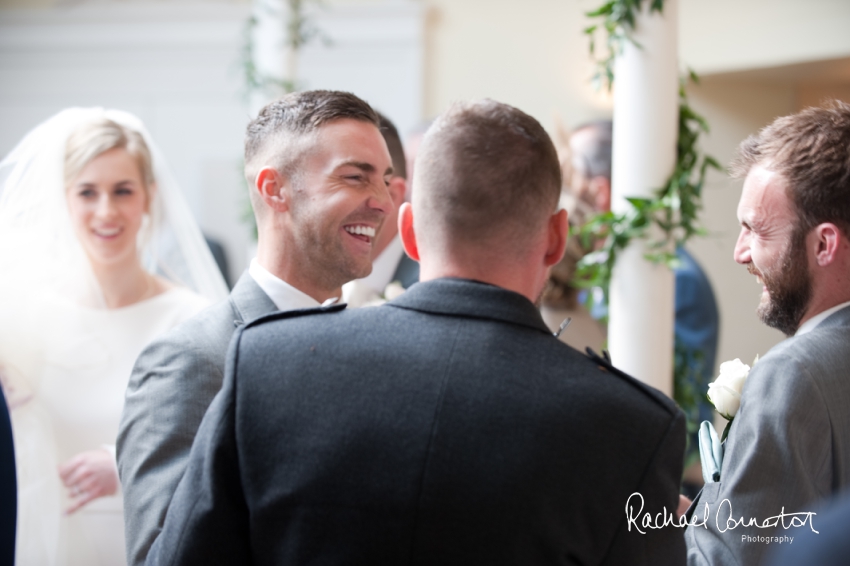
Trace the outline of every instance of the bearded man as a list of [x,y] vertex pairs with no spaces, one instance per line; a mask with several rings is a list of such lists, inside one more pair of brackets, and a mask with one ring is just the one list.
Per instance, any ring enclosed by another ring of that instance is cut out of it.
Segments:
[[731,426],[718,482],[708,482],[689,512],[691,524],[686,531],[689,564],[760,564],[770,548],[808,530],[817,530],[817,517],[810,514],[819,502],[850,486],[850,309],[850,172],[850,105],[835,101],[826,108],[809,108],[797,114],[780,118],[742,143],[732,172],[746,179],[737,212],[741,227],[733,258],[756,276],[763,289],[758,315],[764,323],[785,333],[789,337],[769,351],[752,369],[743,390],[740,407]]

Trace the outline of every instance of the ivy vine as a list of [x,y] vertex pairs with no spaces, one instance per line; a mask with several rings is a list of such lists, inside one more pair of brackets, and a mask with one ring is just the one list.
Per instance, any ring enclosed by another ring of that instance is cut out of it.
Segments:
[[[285,0],[289,16],[285,24],[285,39],[282,47],[288,47],[290,59],[287,76],[283,78],[264,73],[256,66],[254,33],[259,22],[258,15],[254,13],[246,20],[243,30],[243,39],[241,53],[241,69],[243,77],[244,96],[245,102],[249,103],[252,95],[261,93],[271,100],[295,91],[299,87],[296,74],[297,56],[302,47],[318,37],[325,43],[330,43],[329,39],[322,33],[305,11],[306,4],[311,3],[321,5],[323,0]],[[258,240],[256,220],[249,199],[245,198],[241,218],[250,227],[253,240]],[[277,16],[279,7],[263,1],[258,8],[273,17]],[[240,179],[244,164],[239,163]]]
[[[625,199],[632,205],[626,212],[618,213],[610,211],[593,216],[579,231],[584,249],[596,249],[580,259],[576,275],[578,287],[602,288],[606,304],[613,268],[619,253],[626,248],[633,239],[649,239],[652,225],[660,228],[660,236],[650,241],[645,258],[655,263],[663,263],[674,269],[677,265],[675,249],[695,235],[702,235],[705,231],[698,225],[698,214],[702,207],[702,193],[708,168],[721,169],[719,163],[712,157],[701,153],[698,146],[699,136],[710,131],[706,120],[692,109],[688,103],[685,89],[686,81],[682,80],[679,91],[678,138],[674,170],[665,185],[656,190],[653,197],[629,197]],[[690,72],[689,80],[698,81],[696,75]]]
[[[606,212],[592,217],[579,231],[583,246],[591,251],[578,262],[575,284],[579,287],[601,289],[602,293],[587,293],[589,309],[601,301],[607,305],[611,277],[618,255],[635,239],[649,240],[645,256],[647,260],[674,268],[679,264],[674,250],[696,235],[705,234],[698,222],[698,215],[702,207],[702,191],[708,169],[722,170],[719,163],[712,157],[701,152],[698,144],[700,136],[709,131],[709,124],[689,105],[686,89],[688,82],[698,83],[698,77],[692,70],[680,80],[679,93],[678,134],[674,169],[665,184],[655,190],[652,198],[632,197],[626,199],[632,205],[623,213]],[[608,0],[601,7],[586,14],[589,18],[602,20],[584,29],[589,39],[589,50],[597,66],[592,79],[597,88],[605,86],[610,90],[614,81],[614,63],[628,41],[640,47],[629,34],[634,30],[637,14],[646,0]],[[674,399],[687,414],[689,432],[696,430],[699,403],[705,395],[705,385],[701,376],[703,352],[689,351],[677,340],[674,356]],[[650,12],[663,13],[664,0],[647,0]],[[599,54],[597,36],[604,33],[605,51]],[[694,461],[697,446],[688,446],[688,461]]]
[[[611,211],[595,215],[580,228],[579,234],[585,249],[593,250],[580,260],[576,274],[576,286],[587,288],[601,288],[606,305],[613,267],[619,254],[635,239],[649,239],[653,225],[660,228],[660,236],[650,241],[645,257],[650,261],[665,264],[672,268],[677,266],[675,249],[695,235],[705,234],[698,222],[698,215],[702,207],[702,192],[708,168],[722,169],[716,160],[700,151],[698,143],[701,134],[709,132],[708,122],[689,105],[686,89],[687,81],[698,83],[698,76],[691,70],[680,82],[679,95],[678,132],[675,167],[666,183],[655,191],[653,197],[630,197],[626,200],[632,205],[626,212],[618,213]],[[613,67],[615,57],[621,53],[625,41],[633,41],[629,35],[635,26],[636,15],[644,1],[650,2],[650,11],[663,12],[663,0],[608,0],[601,8],[587,13],[590,18],[602,18],[603,23],[590,26],[584,30],[590,39],[590,52],[596,58],[596,34],[601,29],[609,33],[606,40],[607,52],[596,59],[597,68],[593,79],[600,83],[604,81],[610,90],[614,80]],[[591,302],[594,294],[588,293]]]
[[[626,41],[636,44],[629,34],[634,28],[636,20],[636,12],[640,11],[643,0],[609,0],[598,9],[585,13],[588,18],[601,18],[602,22],[586,27],[583,32],[589,37],[589,49],[592,57],[597,57],[596,42],[597,30],[606,32],[605,41],[606,51],[603,56],[596,58],[596,70],[592,78],[594,84],[598,89],[604,83],[609,90],[613,84],[614,78],[614,64],[617,56],[621,54]],[[651,0],[650,13],[663,11],[663,0]]]
[[[294,91],[298,88],[295,65],[298,53],[303,46],[316,38],[320,38],[327,42],[327,38],[323,36],[313,20],[307,16],[305,9],[307,3],[322,4],[322,0],[285,0],[288,10],[289,16],[285,24],[286,29],[284,46],[290,49],[290,65],[288,77],[282,78],[264,73],[257,68],[255,56],[254,33],[259,22],[258,15],[254,13],[247,19],[243,31],[243,38],[241,54],[241,64],[246,100],[254,93],[262,93],[271,98],[275,98]],[[257,9],[266,11],[270,16],[277,16],[278,7],[262,1]]]

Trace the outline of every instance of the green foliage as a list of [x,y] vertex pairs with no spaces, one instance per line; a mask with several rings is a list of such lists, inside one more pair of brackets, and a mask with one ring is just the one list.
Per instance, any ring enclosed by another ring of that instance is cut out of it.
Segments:
[[[245,23],[243,30],[243,41],[241,53],[241,66],[244,83],[244,99],[247,104],[253,94],[260,93],[271,99],[277,98],[298,89],[298,84],[295,76],[282,79],[262,73],[255,64],[253,35],[258,22],[257,16],[252,14]],[[298,51],[307,43],[317,38],[321,39],[326,43],[330,42],[306,15],[305,8],[306,3],[322,4],[322,0],[285,0],[289,8],[289,17],[286,23],[285,45],[291,50],[293,58],[297,57]],[[242,219],[250,226],[254,240],[258,239],[256,221],[250,202],[246,199],[243,205]],[[273,11],[273,6],[261,5],[260,9]],[[246,194],[250,188],[246,186]]]
[[[298,88],[295,76],[282,79],[262,73],[255,65],[253,33],[258,23],[257,15],[252,14],[245,23],[243,30],[243,40],[241,58],[244,83],[244,94],[247,101],[253,93],[263,93],[272,99],[294,91]],[[285,45],[296,54],[305,45],[316,38],[320,38],[328,42],[305,12],[305,5],[310,2],[321,5],[321,0],[285,0],[289,7],[289,17],[286,23]],[[260,9],[272,11],[273,7],[263,4]]]
[[[586,13],[588,18],[601,18],[602,22],[586,27],[583,32],[589,37],[589,48],[591,56],[595,58],[597,67],[592,79],[594,85],[598,90],[604,83],[609,91],[614,82],[614,64],[616,57],[622,53],[623,47],[626,41],[634,42],[628,33],[635,28],[636,13],[640,11],[644,0],[609,0],[597,9]],[[648,0],[650,4],[650,13],[657,12],[661,13],[663,9],[663,0]],[[599,32],[605,32],[604,53],[598,55],[596,37]]]
[[[715,159],[700,152],[698,145],[700,135],[709,131],[708,122],[689,105],[686,90],[688,80],[698,83],[698,78],[692,70],[680,81],[677,148],[675,166],[667,182],[655,190],[652,198],[628,198],[631,207],[624,213],[607,212],[592,217],[579,231],[583,246],[591,251],[579,261],[574,284],[579,287],[601,289],[601,301],[608,305],[608,293],[612,272],[619,254],[635,239],[649,239],[645,258],[650,261],[665,264],[671,268],[677,267],[676,248],[703,231],[698,222],[698,216],[702,208],[702,192],[708,168],[722,169]],[[601,18],[603,22],[587,27],[584,31],[590,41],[590,53],[598,65],[593,80],[598,89],[604,83],[610,91],[614,81],[614,63],[626,41],[634,42],[630,35],[644,0],[608,0],[599,9],[586,13],[589,18]],[[695,432],[699,424],[699,401],[705,394],[706,385],[702,378],[704,353],[688,351],[677,341],[674,354],[674,398],[687,415],[689,432]],[[604,32],[606,50],[601,56],[597,55],[597,35]],[[686,465],[698,459],[698,447],[689,446]],[[649,0],[651,12],[663,12],[663,0]],[[587,293],[587,305],[590,310],[599,299],[599,293]]]
[[699,409],[701,402],[707,400],[706,394],[707,384],[703,376],[705,357],[702,351],[690,348],[684,345],[677,336],[675,341],[674,352],[674,381],[673,396],[674,400],[685,412],[688,437],[688,443],[685,456],[685,468],[699,457],[699,447],[690,442],[690,437],[698,431],[700,423]]
[[[702,192],[708,168],[721,169],[715,158],[699,153],[698,144],[700,134],[708,132],[708,123],[688,105],[684,81],[680,88],[679,122],[676,160],[673,172],[664,186],[657,189],[653,198],[628,198],[631,208],[623,213],[606,212],[592,217],[579,231],[585,249],[597,249],[597,242],[603,241],[597,250],[583,257],[578,264],[575,283],[581,287],[600,287],[607,293],[614,264],[620,251],[626,248],[632,240],[649,238],[651,226],[658,226],[660,235],[648,243],[648,252],[644,255],[649,261],[665,264],[674,269],[677,265],[675,248],[694,236],[705,233],[698,223],[698,215],[702,207]],[[696,77],[692,72],[688,75],[694,81]]]

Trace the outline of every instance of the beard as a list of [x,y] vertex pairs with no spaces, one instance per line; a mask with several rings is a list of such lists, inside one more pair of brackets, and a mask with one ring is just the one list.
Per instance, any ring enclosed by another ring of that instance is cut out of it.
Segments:
[[779,267],[766,271],[759,271],[752,263],[748,264],[748,271],[752,274],[760,276],[767,292],[757,310],[757,314],[763,323],[779,330],[787,336],[793,335],[797,330],[810,302],[812,291],[811,279],[809,274],[804,232],[796,227],[790,241],[777,263]]

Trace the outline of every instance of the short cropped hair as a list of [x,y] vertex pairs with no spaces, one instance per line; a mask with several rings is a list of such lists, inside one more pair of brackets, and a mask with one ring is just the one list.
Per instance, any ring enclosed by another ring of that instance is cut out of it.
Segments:
[[588,122],[580,125],[574,129],[573,133],[585,130],[591,130],[593,134],[587,144],[582,148],[581,155],[577,155],[575,160],[581,165],[581,172],[586,178],[603,177],[610,180],[612,168],[612,120],[598,120],[592,122]]
[[805,234],[818,224],[829,222],[836,224],[850,238],[850,105],[833,99],[822,108],[816,107],[808,108],[796,114],[779,118],[756,134],[742,142],[730,169],[734,177],[744,178],[754,166],[761,165],[783,176],[787,182],[787,192],[799,219],[796,228]]
[[418,220],[425,229],[422,236],[440,239],[434,243],[441,246],[457,246],[466,242],[477,244],[489,242],[496,238],[513,246],[522,246],[537,234],[548,216],[554,213],[559,199],[561,183],[561,171],[556,150],[550,138],[538,121],[514,107],[487,99],[476,101],[456,103],[436,120],[423,139],[414,175],[413,204]]
[[393,171],[393,176],[399,177],[407,179],[406,160],[402,143],[397,129],[393,123],[385,116],[379,112],[378,113],[380,124],[380,131],[388,148],[392,163]]
[[[298,142],[325,124],[342,119],[352,119],[372,124],[379,128],[379,117],[370,105],[355,95],[347,92],[323,90],[314,90],[291,93],[264,107],[256,118],[249,123],[246,130],[244,154],[246,178],[250,187],[261,167],[272,166],[283,175],[297,175],[297,168],[304,153]],[[250,191],[253,204],[255,191]]]
[[73,131],[66,142],[64,164],[64,182],[66,187],[70,187],[71,183],[78,177],[87,164],[100,155],[113,149],[124,149],[137,163],[146,192],[155,181],[150,151],[143,137],[139,132],[106,118],[98,118],[79,127]]

